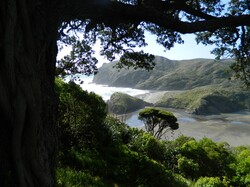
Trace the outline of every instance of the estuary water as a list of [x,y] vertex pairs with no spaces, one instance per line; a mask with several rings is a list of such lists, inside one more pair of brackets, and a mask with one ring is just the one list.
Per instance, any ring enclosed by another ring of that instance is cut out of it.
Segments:
[[[164,138],[168,140],[172,140],[176,138],[181,135],[189,136],[193,137],[198,140],[204,137],[210,138],[217,142],[225,142],[229,143],[229,145],[233,146],[246,145],[250,145],[250,112],[244,111],[239,112],[231,114],[210,115],[204,116],[197,116],[181,110],[170,109],[166,108],[166,110],[171,111],[177,117],[179,125],[179,129],[172,132],[167,133]],[[138,111],[125,115],[125,122],[130,126],[141,128],[143,128],[143,124],[138,118]]]
[[[233,146],[246,145],[250,145],[250,111],[242,111],[235,113],[215,115],[202,116],[194,115],[182,110],[170,109],[165,109],[174,113],[178,120],[179,125],[179,129],[173,132],[166,133],[165,139],[171,140],[181,135],[190,136],[196,138],[197,140],[206,137],[211,139],[217,142],[226,142]],[[83,81],[82,88],[90,92],[94,92],[102,97],[106,102],[114,92],[122,92],[134,96],[148,96],[155,98],[162,94],[159,92],[154,92],[147,90],[141,90],[129,88],[115,87],[110,87],[106,85],[99,85],[92,83],[93,76],[88,77],[84,76],[82,79]],[[134,127],[143,128],[143,124],[138,118],[138,111],[132,113],[124,115],[124,120],[129,126]]]

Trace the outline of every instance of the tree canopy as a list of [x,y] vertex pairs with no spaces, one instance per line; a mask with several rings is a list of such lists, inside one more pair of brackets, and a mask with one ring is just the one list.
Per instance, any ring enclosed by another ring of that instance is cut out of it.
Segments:
[[[101,46],[101,55],[106,56],[108,60],[114,60],[116,55],[121,56],[120,61],[117,65],[118,68],[126,67],[143,68],[149,70],[154,67],[153,59],[153,55],[145,53],[142,51],[134,51],[133,47],[139,47],[146,46],[145,37],[145,30],[157,36],[157,42],[169,50],[177,43],[184,43],[180,34],[193,33],[197,35],[196,42],[208,45],[213,44],[217,47],[211,52],[219,59],[226,58],[234,58],[235,62],[231,67],[234,73],[234,77],[243,80],[246,85],[249,85],[250,72],[249,65],[249,38],[250,36],[249,31],[250,19],[249,10],[250,6],[248,0],[233,0],[228,2],[217,0],[208,1],[204,0],[195,1],[191,0],[173,0],[169,1],[155,0],[112,0],[114,1],[105,0],[101,1],[96,0],[89,2],[83,2],[85,8],[89,7],[89,11],[84,11],[84,16],[78,11],[76,20],[62,20],[62,26],[60,30],[61,36],[61,41],[68,43],[76,38],[69,32],[74,30],[82,31],[84,35],[83,39],[84,43],[77,45],[78,50],[82,52],[85,48],[86,54],[80,62],[84,62],[85,72],[95,72],[96,68],[89,68],[95,66],[96,62],[95,58],[85,57],[91,54],[91,46],[98,40],[100,40]],[[62,63],[67,64],[66,68],[70,69],[69,63],[74,67],[73,63],[77,57],[71,54],[72,58],[65,57],[58,65]],[[73,52],[77,52],[75,42],[73,40]],[[69,6],[73,7],[73,3]]]
[[177,123],[177,119],[173,114],[172,112],[166,111],[162,109],[152,108],[146,108],[139,112],[139,114],[138,118],[144,122],[145,128],[147,132],[148,132],[158,139],[160,139],[167,131],[171,130],[175,130],[179,128],[179,124]]

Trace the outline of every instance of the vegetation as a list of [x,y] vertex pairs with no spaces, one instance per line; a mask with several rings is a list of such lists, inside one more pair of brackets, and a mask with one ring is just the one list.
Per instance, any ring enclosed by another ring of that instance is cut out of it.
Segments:
[[215,86],[207,86],[195,88],[190,90],[180,91],[173,91],[162,94],[162,96],[154,98],[154,104],[147,103],[135,97],[120,93],[116,93],[112,95],[109,101],[109,111],[114,113],[119,114],[130,112],[143,108],[147,106],[153,105],[157,107],[163,107],[168,108],[183,109],[195,114],[200,115],[205,115],[225,113],[231,113],[244,110],[250,110],[250,94],[249,90],[242,89],[235,87],[227,88]]
[[161,107],[166,107],[183,109],[191,111],[192,113],[204,115],[213,114],[225,113],[229,113],[247,109],[248,111],[250,108],[249,101],[250,95],[249,91],[233,87],[229,88],[222,88],[215,86],[208,86],[206,87],[201,87],[186,91],[173,94],[165,93],[165,95],[156,102],[155,105]]
[[179,128],[179,124],[177,122],[177,118],[171,112],[163,110],[163,109],[150,108],[146,108],[139,112],[139,114],[138,118],[144,122],[146,132],[150,133],[152,135],[156,138],[159,139],[164,135],[165,135],[167,131],[171,130],[175,130]]
[[[133,147],[132,141],[133,137],[138,136],[142,133],[135,130],[131,129],[126,125],[111,117],[106,117],[106,112],[105,103],[95,94],[82,91],[77,85],[72,82],[68,84],[64,83],[60,80],[57,80],[56,85],[60,100],[59,109],[59,120],[58,124],[60,132],[60,138],[61,142],[58,167],[56,174],[58,186],[108,186],[112,184],[120,184],[125,186],[152,185],[162,185],[167,183],[172,187],[176,182],[174,176],[166,167],[143,154],[140,154],[134,150],[130,149],[128,144]],[[93,120],[93,112],[103,114]],[[84,136],[88,134],[91,136]]]
[[127,94],[117,92],[113,94],[112,94],[108,102],[109,113],[110,112],[116,114],[124,114],[135,111],[139,109],[144,108],[145,106],[149,106],[152,104],[142,101],[144,100],[139,99],[135,97],[133,97]]
[[[58,187],[79,186],[95,186],[99,187],[110,186],[151,186],[182,187],[201,186],[224,187],[235,186],[244,187],[250,185],[249,179],[250,147],[243,146],[237,147],[231,147],[226,143],[217,143],[205,137],[200,140],[196,140],[190,137],[180,136],[174,141],[161,140],[157,139],[149,133],[139,129],[130,127],[107,114],[105,104],[100,97],[94,94],[83,91],[78,86],[71,82],[67,84],[57,79],[56,84],[57,92],[60,98],[59,105],[60,116],[58,124],[60,128],[60,138],[65,140],[60,145],[60,151],[56,171],[56,182]],[[97,112],[101,114],[96,120],[92,118],[92,112]],[[88,131],[92,135],[99,135],[89,138],[84,131]],[[81,114],[76,117],[74,112],[68,112],[78,110]],[[101,106],[97,108],[97,103]],[[78,120],[69,120],[76,118]],[[81,136],[78,132],[82,132]]]
[[[57,108],[58,100],[55,93],[54,82],[57,66],[62,74],[85,72],[95,72],[96,59],[92,57],[93,52],[92,48],[98,40],[101,45],[101,54],[105,56],[110,60],[114,60],[116,54],[121,55],[121,62],[117,67],[128,66],[139,68],[144,67],[149,70],[153,68],[153,56],[142,52],[136,52],[132,49],[137,46],[141,47],[146,45],[144,34],[145,30],[157,36],[157,42],[163,45],[167,50],[172,48],[177,43],[182,43],[181,34],[188,33],[196,33],[198,42],[206,44],[214,44],[218,47],[214,52],[219,57],[227,54],[237,60],[232,67],[235,77],[243,81],[245,85],[249,85],[249,25],[249,0],[231,0],[225,5],[221,0],[202,0],[198,1],[188,0],[184,1],[176,0],[171,1],[155,0],[90,0],[75,1],[63,0],[1,0],[0,5],[0,55],[1,59],[0,78],[0,117],[1,121],[0,132],[0,156],[1,164],[0,169],[1,177],[0,182],[2,187],[10,178],[12,186],[54,186],[54,173],[57,145]],[[62,42],[67,45],[72,43],[76,44],[69,58],[66,57],[63,61],[57,61],[56,58],[58,49],[57,44]],[[83,36],[78,38],[84,41],[78,42],[71,38],[78,31],[84,32]],[[71,65],[77,62],[77,66]]]
[[56,90],[59,96],[59,107],[58,120],[57,124],[60,137],[59,141],[62,145],[63,148],[69,148],[73,146],[77,147],[82,146],[90,146],[98,144],[96,141],[102,137],[102,127],[103,122],[106,117],[107,113],[107,108],[106,104],[101,97],[93,93],[88,93],[84,91],[77,85],[73,82],[65,83],[60,79],[56,79]]

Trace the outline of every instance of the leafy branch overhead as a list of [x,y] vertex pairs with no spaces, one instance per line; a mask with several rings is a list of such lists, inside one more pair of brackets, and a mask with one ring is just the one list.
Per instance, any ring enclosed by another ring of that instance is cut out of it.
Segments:
[[[231,67],[236,78],[243,80],[246,85],[250,85],[250,63],[249,56],[250,36],[249,32],[250,24],[250,4],[248,0],[232,0],[228,2],[217,0],[139,0],[94,0],[92,1],[69,1],[63,6],[61,12],[68,13],[59,17],[62,24],[60,31],[61,39],[73,36],[71,31],[79,31],[84,34],[81,38],[86,43],[85,47],[92,47],[98,40],[101,45],[101,54],[111,61],[118,56],[121,58],[118,68],[134,66],[136,68],[145,68],[149,70],[154,67],[153,58],[150,54],[142,52],[135,52],[134,48],[146,46],[145,35],[145,31],[149,32],[157,36],[156,42],[164,46],[169,51],[176,43],[180,44],[184,42],[180,34],[193,33],[197,34],[197,41],[207,45],[214,44],[217,46],[212,52],[217,55],[218,59],[228,57],[236,59],[235,64]],[[94,67],[93,70],[96,70],[96,61],[90,57],[93,53],[88,50],[87,52],[89,56],[82,55],[72,55],[81,58],[80,66]],[[79,68],[77,72],[81,72],[86,68]],[[65,63],[62,59],[57,65]],[[86,72],[93,72],[89,67]],[[76,49],[74,53],[78,52]],[[70,61],[69,59],[66,64]]]

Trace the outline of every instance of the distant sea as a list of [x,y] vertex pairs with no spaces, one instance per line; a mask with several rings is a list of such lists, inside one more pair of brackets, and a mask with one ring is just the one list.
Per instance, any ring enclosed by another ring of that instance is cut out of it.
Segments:
[[[210,138],[215,141],[220,142],[228,142],[231,146],[246,145],[250,145],[250,111],[241,111],[237,113],[216,115],[200,116],[190,114],[186,111],[173,109],[166,109],[174,113],[178,120],[179,125],[179,129],[173,133],[169,132],[164,139],[172,140],[181,135],[191,136],[197,139],[200,139],[204,137]],[[78,83],[82,82],[82,84],[79,84],[83,90],[87,90],[89,92],[93,92],[100,95],[106,102],[114,92],[120,92],[128,94],[133,96],[150,93],[150,90],[141,90],[129,88],[117,87],[110,87],[106,85],[99,85],[93,83],[93,76],[81,76],[81,80],[75,82]],[[132,113],[124,115],[125,122],[130,126],[134,127],[143,128],[143,124],[138,118],[138,111]]]
[[[101,96],[102,96],[103,100],[105,101],[109,100],[112,94],[116,92],[120,92],[125,93],[132,96],[144,94],[148,93],[151,91],[144,90],[140,90],[131,88],[117,87],[110,87],[106,85],[101,85],[93,83],[93,80],[94,76],[80,76],[81,80],[75,82],[77,83],[80,85],[82,89],[87,91],[89,92],[93,92]],[[79,84],[81,82],[83,83],[81,84]]]

